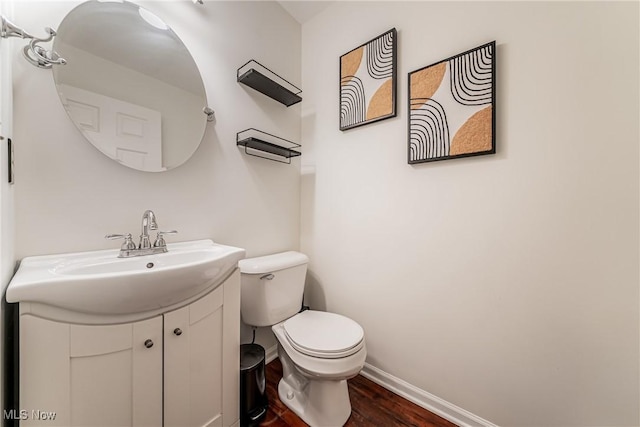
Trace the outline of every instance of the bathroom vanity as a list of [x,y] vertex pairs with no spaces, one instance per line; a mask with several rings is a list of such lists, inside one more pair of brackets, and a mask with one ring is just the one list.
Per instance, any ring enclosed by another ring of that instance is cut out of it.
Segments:
[[[168,245],[169,253],[118,260],[116,250],[26,258],[8,288],[7,301],[19,303],[19,411],[15,412],[21,426],[37,425],[60,426],[233,426],[239,422],[239,367],[240,277],[236,262],[245,255],[243,250],[215,244],[209,240]],[[145,279],[152,276],[151,286],[146,287]],[[181,275],[188,288],[179,283]],[[147,310],[139,313],[141,303]],[[149,310],[149,300],[155,307]]]

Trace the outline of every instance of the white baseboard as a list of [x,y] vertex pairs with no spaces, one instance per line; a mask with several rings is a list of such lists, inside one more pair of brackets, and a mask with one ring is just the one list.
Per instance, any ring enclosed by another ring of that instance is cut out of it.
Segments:
[[274,360],[278,357],[277,350],[277,344],[276,344],[265,350],[265,363],[269,363]]
[[459,407],[412,385],[403,380],[398,378],[367,363],[366,363],[360,374],[365,377],[398,395],[436,414],[461,427],[499,427],[494,424]]
[[[461,427],[498,427],[498,426],[484,419],[415,386],[409,383],[367,363],[366,363],[360,374],[379,385],[392,392],[424,408]],[[265,357],[267,364],[278,357],[276,344],[267,349]]]

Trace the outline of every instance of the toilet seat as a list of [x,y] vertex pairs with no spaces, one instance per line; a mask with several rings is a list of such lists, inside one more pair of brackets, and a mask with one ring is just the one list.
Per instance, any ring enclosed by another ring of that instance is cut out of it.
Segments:
[[361,326],[353,320],[341,315],[334,313],[306,310],[283,322],[283,329],[287,340],[295,350],[312,357],[331,359],[347,357],[359,351],[364,346],[364,332]]

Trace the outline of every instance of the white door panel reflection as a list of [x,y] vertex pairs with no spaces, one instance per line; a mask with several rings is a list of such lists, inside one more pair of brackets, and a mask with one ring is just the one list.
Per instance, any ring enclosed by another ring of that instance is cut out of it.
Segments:
[[144,107],[68,85],[59,85],[60,94],[65,108],[72,119],[81,129],[86,137],[103,153],[113,159],[136,169],[156,172],[166,170],[162,162],[162,117],[160,112]]

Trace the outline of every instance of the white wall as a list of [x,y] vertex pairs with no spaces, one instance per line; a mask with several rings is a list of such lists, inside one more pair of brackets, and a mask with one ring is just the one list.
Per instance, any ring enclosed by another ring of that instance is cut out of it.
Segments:
[[[297,247],[299,239],[299,163],[285,165],[247,156],[236,145],[236,132],[253,126],[295,141],[300,137],[300,106],[288,108],[236,82],[236,69],[253,57],[300,83],[300,25],[276,4],[268,2],[209,2],[201,6],[188,2],[147,2],[142,5],[165,20],[183,40],[200,68],[207,92],[209,104],[216,112],[216,122],[209,124],[203,141],[193,157],[182,166],[164,173],[144,173],[124,167],[104,156],[84,139],[68,118],[58,98],[50,71],[36,69],[21,58],[21,52],[15,51],[14,85],[16,160],[16,251],[19,258],[30,255],[119,247],[119,243],[105,240],[104,234],[130,232],[135,236],[139,234],[142,213],[148,208],[155,211],[161,229],[177,229],[180,234],[170,237],[169,241],[210,238],[217,242],[246,248],[248,256],[253,256]],[[31,2],[16,3],[15,21],[35,33],[46,26],[57,27],[65,14],[80,2],[57,1]]]
[[[336,2],[302,27],[303,137],[301,247],[311,258],[307,294],[312,306],[346,314],[364,325],[367,339],[368,363],[500,426],[639,426],[639,110],[638,3],[588,2]],[[407,73],[490,41],[497,40],[497,155],[407,166]],[[398,30],[398,117],[345,132],[338,131],[338,56],[395,26]]]

